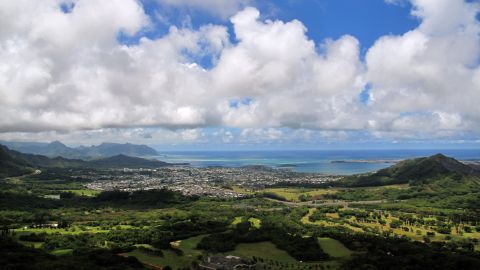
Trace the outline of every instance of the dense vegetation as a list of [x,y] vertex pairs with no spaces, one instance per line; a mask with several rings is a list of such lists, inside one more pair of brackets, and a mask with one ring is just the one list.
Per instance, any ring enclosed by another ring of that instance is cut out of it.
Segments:
[[88,249],[78,250],[70,255],[66,256],[55,256],[41,250],[26,247],[9,238],[3,238],[0,242],[0,264],[4,270],[8,270],[29,269],[33,270],[50,269],[68,269],[75,270],[94,269],[105,270],[124,269],[128,270],[139,269],[145,269],[143,265],[134,257],[130,257],[124,258],[115,254],[115,250],[103,249]]
[[17,176],[30,173],[33,171],[30,165],[26,162],[22,160],[19,160],[11,156],[8,152],[9,151],[5,146],[0,145],[0,178],[8,177],[13,176]]
[[[91,180],[78,175],[94,175],[95,171],[88,167],[41,168],[41,174],[33,174],[27,162],[7,154],[6,162],[11,162],[25,169],[26,175],[0,180],[0,248],[2,269],[142,269],[146,264],[177,269],[196,269],[211,256],[235,255],[244,257],[254,264],[257,269],[480,269],[480,216],[478,212],[480,185],[475,172],[441,157],[405,162],[382,172],[388,183],[409,176],[408,184],[381,186],[376,181],[373,186],[364,186],[363,176],[346,180],[349,186],[320,189],[295,188],[261,189],[247,197],[230,199],[188,197],[169,190],[144,190],[132,192],[114,190],[101,192],[85,189],[84,184]],[[339,255],[320,240],[331,239],[345,251]],[[351,187],[355,181],[362,183],[361,187]],[[419,163],[427,169],[416,169]],[[374,204],[365,202],[377,200]]]
[[286,231],[272,224],[265,224],[260,228],[256,228],[252,227],[250,222],[244,222],[238,223],[235,230],[224,233],[213,234],[203,238],[198,245],[198,248],[213,252],[225,252],[234,250],[235,246],[240,243],[247,243],[267,241],[271,241],[279,248],[286,251],[294,258],[301,261],[316,261],[328,259],[328,256],[321,248],[315,238],[309,237],[304,237],[300,234],[296,234],[291,231]]

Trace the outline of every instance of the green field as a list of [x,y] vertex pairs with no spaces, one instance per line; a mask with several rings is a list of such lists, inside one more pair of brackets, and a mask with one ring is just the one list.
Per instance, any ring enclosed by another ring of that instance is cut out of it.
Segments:
[[[251,217],[247,219],[251,224],[252,226],[256,228],[260,228],[261,226],[261,220],[257,218]],[[246,220],[245,219],[244,217],[235,217],[231,224],[234,225],[236,225]]]
[[42,242],[36,242],[24,241],[20,241],[18,242],[24,245],[24,246],[31,247],[37,249],[38,249],[42,248],[44,243]]
[[205,235],[202,235],[178,241],[172,245],[183,251],[183,256],[178,256],[173,252],[169,250],[162,250],[164,256],[162,257],[152,255],[144,253],[138,250],[132,251],[123,255],[133,256],[140,260],[143,263],[151,265],[164,267],[169,266],[175,269],[190,266],[193,261],[197,260],[197,256],[201,255],[201,251],[195,249],[198,243]]
[[[65,229],[61,228],[37,228],[17,229],[13,230],[19,235],[24,234],[36,233],[37,234],[42,233],[53,234],[57,233],[62,234],[79,234],[88,232],[89,233],[96,233],[107,232],[110,230],[103,230],[99,227],[85,226],[74,226]],[[132,227],[124,225],[120,225],[119,228],[126,229],[130,227]]]
[[92,197],[96,196],[101,192],[97,190],[87,189],[71,189],[69,190],[62,190],[62,192],[70,192],[76,194],[74,195],[83,196]]
[[273,243],[269,242],[259,242],[257,243],[245,243],[237,245],[234,251],[225,253],[227,255],[232,255],[241,257],[246,258],[252,258],[253,256],[260,257],[271,260],[280,261],[278,262],[296,263],[297,261],[286,252],[277,248]]
[[318,241],[323,250],[332,257],[337,258],[350,258],[352,254],[352,251],[345,247],[342,243],[335,239],[323,237],[322,238],[318,238]]
[[[262,258],[265,263],[270,262],[277,267],[280,267],[274,262],[276,262],[284,264],[281,269],[299,269],[299,267],[304,266],[308,267],[309,266],[321,265],[329,269],[337,269],[340,264],[336,261],[315,262],[303,263],[296,260],[292,257],[286,252],[277,248],[273,243],[269,242],[258,242],[256,243],[243,243],[237,245],[234,251],[225,253],[225,255],[232,255],[241,257],[246,258],[251,258],[253,257]],[[272,268],[277,269],[279,268]]]
[[51,252],[51,254],[58,256],[69,255],[71,254],[73,250],[71,249],[56,249]]
[[232,223],[232,225],[236,225],[242,222],[243,221],[243,217],[235,217]]
[[248,220],[252,225],[252,226],[256,228],[260,228],[261,226],[261,220],[257,218],[250,217]]
[[[202,235],[175,242],[172,245],[180,249],[184,252],[184,256],[179,256],[168,250],[162,250],[165,256],[161,257],[144,253],[138,250],[123,254],[126,256],[134,256],[142,262],[149,265],[165,267],[170,265],[173,269],[190,266],[193,261],[196,261],[198,256],[202,254],[202,251],[196,249],[197,244],[204,236]],[[277,262],[287,264],[296,267],[300,265],[320,265],[328,266],[332,269],[336,269],[339,264],[335,261],[304,263],[299,262],[292,257],[286,252],[277,248],[272,242],[259,242],[257,243],[246,243],[238,244],[233,251],[224,253],[223,255],[232,255],[247,258],[251,258],[255,257],[260,258],[265,262]],[[338,254],[342,253],[342,257],[349,256],[350,251],[347,249],[339,242],[335,243],[336,240],[333,239],[329,245],[330,250],[335,248],[335,244],[343,248]]]
[[329,194],[334,194],[338,192],[338,190],[332,189],[319,189],[299,188],[269,188],[262,191],[265,192],[273,193],[279,196],[284,198],[289,201],[295,202],[299,202],[300,200],[300,196],[307,196],[308,198],[315,199],[321,197],[322,195]]

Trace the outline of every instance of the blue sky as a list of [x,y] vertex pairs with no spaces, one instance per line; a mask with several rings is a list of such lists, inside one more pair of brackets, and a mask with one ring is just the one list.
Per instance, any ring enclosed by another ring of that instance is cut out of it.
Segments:
[[[419,26],[419,20],[411,15],[411,4],[406,1],[401,4],[390,4],[382,0],[367,0],[363,1],[351,0],[274,0],[272,1],[255,1],[249,3],[261,11],[262,19],[280,20],[284,21],[299,20],[308,28],[308,37],[319,43],[325,39],[337,39],[346,34],[355,36],[360,41],[363,54],[380,36],[402,34]],[[154,23],[154,27],[146,32],[130,37],[121,36],[120,41],[126,44],[135,44],[142,35],[154,39],[160,37],[168,33],[168,29],[173,25],[181,28],[189,25],[194,28],[207,24],[226,24],[229,28],[231,41],[235,42],[232,26],[228,19],[213,15],[208,11],[189,8],[160,5],[154,0],[142,0],[143,7]],[[158,13],[162,15],[162,19],[159,19]]]
[[169,0],[27,0],[8,5],[0,5],[2,32],[0,36],[0,53],[3,63],[0,78],[0,140],[44,141],[60,140],[70,144],[91,144],[106,141],[143,143],[171,149],[252,149],[391,148],[479,148],[480,142],[480,29],[480,0],[470,0]]

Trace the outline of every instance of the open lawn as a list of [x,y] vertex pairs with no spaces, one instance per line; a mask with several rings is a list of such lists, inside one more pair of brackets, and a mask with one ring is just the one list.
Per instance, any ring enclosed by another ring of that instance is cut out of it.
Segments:
[[269,242],[260,242],[256,243],[246,243],[238,244],[234,251],[228,252],[224,255],[232,255],[241,257],[246,258],[251,258],[254,256],[269,260],[273,260],[281,262],[292,263],[298,262],[286,252],[277,248],[273,243]]
[[[257,218],[251,217],[247,219],[251,224],[252,226],[256,228],[260,228],[261,226],[261,220]],[[242,222],[245,221],[245,217],[235,217],[231,224],[233,225],[237,225],[237,224]]]
[[[322,265],[328,269],[337,269],[339,265],[339,261],[312,262],[306,263],[297,261],[286,252],[277,248],[273,243],[269,242],[258,242],[256,243],[243,243],[237,245],[234,251],[223,253],[226,255],[232,255],[241,257],[246,258],[253,258],[254,256],[262,259],[264,263],[271,264],[273,265],[273,269],[300,269],[301,266],[309,266]],[[270,261],[274,261],[283,264],[281,268],[275,263]]]
[[103,230],[99,227],[85,226],[76,227],[78,226],[71,226],[73,227],[62,229],[64,228],[39,228],[15,229],[15,232],[19,235],[24,234],[37,233],[35,234],[44,233],[51,234],[55,233],[64,234],[71,234],[92,233],[96,233],[107,232],[110,230]]
[[235,217],[231,224],[234,225],[236,225],[242,222],[243,221],[243,217]]
[[58,256],[68,255],[72,254],[73,249],[56,249],[52,251],[51,254]]
[[10,178],[5,179],[5,182],[12,185],[18,185],[23,184],[23,181],[21,179],[14,177]]
[[257,218],[250,217],[248,220],[252,225],[252,226],[256,228],[260,228],[261,226],[261,220]]
[[71,189],[69,190],[61,190],[61,192],[70,192],[76,194],[74,195],[82,196],[93,197],[97,196],[100,192],[101,191],[89,189]]
[[123,254],[129,256],[133,256],[140,260],[143,263],[160,267],[170,266],[174,269],[190,266],[192,262],[197,260],[197,256],[201,254],[201,251],[195,249],[198,243],[205,235],[202,235],[178,241],[173,245],[183,251],[183,255],[181,256],[176,255],[175,253],[169,250],[162,250],[164,256],[162,257],[147,254],[137,250]]
[[[320,264],[331,269],[337,269],[339,262],[335,260],[331,261],[312,263],[306,263],[298,262],[286,252],[277,248],[272,242],[259,242],[257,243],[246,243],[238,244],[233,251],[224,253],[223,255],[232,255],[247,258],[257,257],[262,259],[265,263],[273,263],[273,261],[290,265],[284,269],[296,269],[301,265],[318,265]],[[198,255],[202,255],[201,251],[196,249],[198,242],[205,236],[202,235],[178,241],[173,244],[184,252],[183,256],[179,256],[168,250],[162,250],[165,256],[161,257],[147,254],[138,250],[123,254],[126,256],[134,256],[142,262],[146,264],[161,267],[169,266],[175,269],[191,265],[192,262],[197,260]],[[345,248],[339,252],[343,255],[350,251],[338,242],[337,246]],[[331,243],[330,246],[334,247],[335,243]]]
[[23,241],[19,241],[19,243],[23,244],[25,246],[34,248],[39,249],[43,247],[44,242],[37,242]]
[[234,191],[238,193],[246,194],[247,195],[251,195],[255,193],[253,190],[237,186],[234,186],[232,187],[233,191]]
[[332,257],[337,258],[350,258],[353,252],[346,248],[342,243],[335,239],[324,237],[326,238],[318,238],[318,241],[323,250]]
[[[308,213],[299,220],[305,224],[312,224],[330,227],[344,227],[359,232],[373,232],[377,233],[386,232],[392,233],[399,236],[405,236],[416,241],[424,242],[428,232],[434,232],[434,235],[428,237],[430,241],[444,241],[449,238],[453,240],[459,240],[467,238],[472,239],[480,239],[480,232],[474,232],[467,233],[463,232],[458,233],[453,225],[450,234],[443,234],[436,232],[433,226],[429,226],[416,224],[410,224],[404,223],[398,227],[391,228],[392,222],[398,222],[398,217],[396,217],[391,214],[387,215],[383,214],[381,216],[381,220],[383,224],[378,221],[370,221],[368,222],[362,219],[358,219],[355,217],[341,218],[338,213],[326,213],[324,219],[317,220],[313,222],[309,220],[309,217],[313,215],[317,210],[314,208],[310,208]],[[476,244],[475,249],[480,251],[480,244]],[[425,220],[431,220],[436,218],[429,217]],[[339,210],[340,213],[346,210]]]
[[269,188],[262,191],[267,192],[273,193],[284,198],[289,201],[295,202],[299,202],[300,200],[300,196],[306,196],[311,199],[318,199],[322,195],[329,194],[333,194],[338,192],[338,190],[332,189],[319,189],[299,188]]

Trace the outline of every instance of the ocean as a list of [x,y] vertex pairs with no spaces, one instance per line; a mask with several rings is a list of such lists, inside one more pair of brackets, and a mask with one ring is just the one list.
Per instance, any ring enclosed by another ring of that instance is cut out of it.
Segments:
[[163,161],[174,163],[188,163],[194,167],[222,166],[223,167],[239,167],[253,165],[262,165],[274,168],[287,168],[298,172],[319,173],[339,175],[348,175],[375,171],[392,165],[395,161],[412,158],[429,156],[439,153],[453,157],[459,160],[480,160],[480,149],[470,149],[426,150],[421,150],[316,150],[276,151],[172,151],[164,152],[156,158]]

